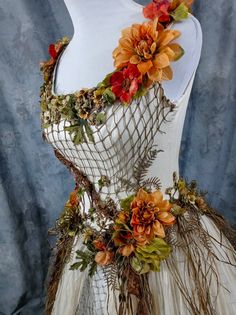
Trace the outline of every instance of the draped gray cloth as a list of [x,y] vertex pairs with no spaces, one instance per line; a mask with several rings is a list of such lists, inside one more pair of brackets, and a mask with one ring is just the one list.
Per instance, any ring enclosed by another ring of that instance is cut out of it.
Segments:
[[[1,248],[0,265],[0,315],[20,314],[22,315],[43,314],[44,292],[44,283],[50,251],[47,234],[48,228],[52,226],[61,211],[68,196],[74,185],[72,177],[65,168],[54,156],[52,149],[41,139],[39,97],[39,88],[42,82],[38,64],[47,57],[47,49],[48,45],[65,35],[72,36],[73,30],[67,11],[62,0],[0,0],[0,113],[0,244]],[[234,20],[236,12],[236,1],[215,0],[214,4],[196,0],[195,13],[202,25],[204,39],[202,56],[192,93],[185,124],[180,160],[181,174],[189,179],[196,179],[201,189],[208,191],[208,199],[232,224],[236,224],[235,212],[236,196],[236,129],[235,125],[236,109],[236,29]]]

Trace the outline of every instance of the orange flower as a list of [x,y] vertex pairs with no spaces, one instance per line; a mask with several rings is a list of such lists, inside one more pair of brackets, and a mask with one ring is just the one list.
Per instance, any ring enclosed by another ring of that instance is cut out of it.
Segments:
[[96,254],[95,259],[95,260],[99,265],[104,266],[111,264],[111,261],[112,263],[114,257],[114,253],[110,251],[106,250],[107,251],[100,251]]
[[126,257],[130,256],[133,252],[134,252],[135,248],[133,244],[128,244],[124,246],[123,246],[118,249],[118,252],[122,255]]
[[168,200],[163,200],[163,194],[159,190],[152,193],[148,193],[144,190],[140,189],[132,203],[131,202],[132,214],[131,224],[133,227],[134,237],[139,244],[144,245],[153,239],[154,235],[161,238],[165,238],[165,233],[163,225],[172,225],[175,221],[175,217],[170,213],[171,205]]
[[96,240],[94,240],[93,243],[94,247],[97,249],[102,251],[105,250],[106,246],[104,242],[100,239]]
[[74,190],[74,191],[70,193],[70,195],[69,199],[66,204],[66,207],[70,208],[74,208],[74,207],[78,206],[80,200],[78,196],[78,190]]
[[133,238],[133,236],[131,232],[125,229],[125,227],[116,226],[114,227],[115,231],[113,235],[113,240],[116,246],[121,246],[130,242],[132,242]]
[[165,30],[158,22],[158,18],[153,21],[145,22],[142,24],[134,24],[130,27],[127,28],[122,31],[122,36],[119,41],[119,45],[113,52],[114,64],[116,69],[120,69],[130,63],[135,64],[142,75],[146,75],[151,82],[156,81],[168,80],[172,79],[173,74],[170,66],[170,62],[178,60],[182,56],[184,52],[180,45],[172,43],[174,39],[178,38],[180,36],[180,32],[176,30]]

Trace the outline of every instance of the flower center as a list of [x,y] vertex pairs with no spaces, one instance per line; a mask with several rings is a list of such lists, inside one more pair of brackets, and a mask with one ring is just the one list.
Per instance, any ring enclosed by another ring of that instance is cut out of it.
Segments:
[[122,83],[122,87],[125,91],[129,91],[129,90],[131,83],[129,79],[127,77]]
[[148,43],[148,41],[144,40],[144,39],[140,41],[136,47],[136,51],[138,55],[142,58],[148,59],[152,58],[152,53],[150,48],[151,46],[152,45]]

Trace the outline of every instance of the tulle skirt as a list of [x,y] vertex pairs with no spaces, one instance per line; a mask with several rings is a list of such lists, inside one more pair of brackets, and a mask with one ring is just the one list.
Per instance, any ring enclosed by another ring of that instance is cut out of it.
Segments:
[[[201,235],[197,231],[193,231],[188,238],[188,246],[184,249],[179,249],[177,243],[169,259],[161,263],[161,268],[160,272],[149,272],[149,286],[152,293],[153,301],[153,315],[236,315],[236,253],[228,239],[222,234],[211,218],[204,215],[200,217],[200,224],[202,228],[210,237],[210,244],[205,245]],[[73,246],[73,253],[71,259],[64,268],[57,291],[52,313],[54,315],[113,315],[117,314],[117,303],[119,292],[109,292],[102,268],[99,268],[95,276],[90,278],[87,271],[70,270],[70,266],[75,262],[76,250],[84,248],[81,238],[76,237]],[[189,222],[188,230],[191,230],[191,222]],[[208,247],[211,247],[211,256],[209,254]],[[127,309],[127,315],[132,314]],[[135,300],[133,312],[135,313]]]

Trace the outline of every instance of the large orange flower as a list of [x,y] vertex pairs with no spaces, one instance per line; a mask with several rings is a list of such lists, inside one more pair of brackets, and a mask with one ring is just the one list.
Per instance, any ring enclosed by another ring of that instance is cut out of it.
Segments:
[[171,225],[175,223],[175,217],[170,213],[171,205],[168,200],[163,200],[163,194],[159,190],[152,193],[148,193],[144,190],[140,189],[136,196],[131,204],[132,214],[131,225],[133,226],[134,236],[137,242],[144,245],[152,240],[154,236],[165,238],[165,233],[163,225]]
[[113,52],[114,64],[116,69],[120,69],[130,63],[137,65],[138,69],[142,75],[147,75],[148,79],[152,81],[159,81],[172,79],[173,74],[170,66],[170,62],[178,60],[182,56],[184,52],[180,45],[171,42],[180,36],[180,32],[176,30],[165,30],[158,22],[158,18],[153,21],[145,22],[142,24],[134,24],[130,27],[127,28],[122,31],[122,36],[119,41],[119,45]]

